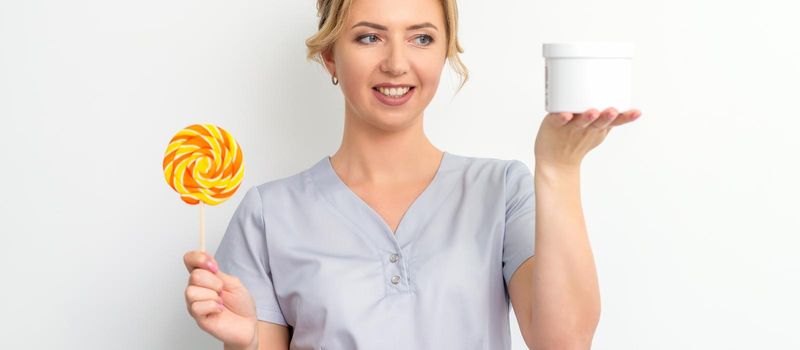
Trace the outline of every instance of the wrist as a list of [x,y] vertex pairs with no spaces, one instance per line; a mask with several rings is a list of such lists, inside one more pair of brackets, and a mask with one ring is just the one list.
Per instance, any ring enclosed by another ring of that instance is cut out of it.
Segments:
[[253,340],[252,338],[250,345],[245,349],[250,350],[258,350],[259,345],[258,342],[258,322],[257,320],[254,324],[254,329]]
[[558,162],[547,160],[541,160],[535,157],[534,162],[536,169],[541,169],[549,171],[563,172],[570,173],[579,172],[582,162]]
[[549,163],[535,162],[534,177],[537,182],[542,182],[550,184],[561,182],[570,182],[579,181],[580,177],[580,165],[565,165]]
[[258,322],[256,321],[254,325],[254,329],[253,336],[249,344],[243,347],[224,344],[224,350],[258,350],[259,345],[258,340]]

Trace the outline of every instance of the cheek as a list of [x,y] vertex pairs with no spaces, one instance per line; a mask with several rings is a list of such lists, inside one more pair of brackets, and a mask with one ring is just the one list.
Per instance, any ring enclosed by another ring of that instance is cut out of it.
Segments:
[[341,76],[339,74],[340,84],[344,92],[350,96],[357,96],[354,94],[363,94],[365,89],[368,87],[369,80],[368,72],[364,70],[363,66],[360,67],[350,64],[348,66],[340,67]]
[[370,82],[371,77],[374,71],[377,71],[380,63],[374,60],[369,60],[364,58],[348,61],[346,67],[348,80],[350,80],[353,85],[357,85],[367,86]]
[[428,62],[426,65],[420,67],[418,71],[418,77],[423,85],[428,91],[428,93],[433,94],[438,86],[441,76],[443,67],[439,61]]

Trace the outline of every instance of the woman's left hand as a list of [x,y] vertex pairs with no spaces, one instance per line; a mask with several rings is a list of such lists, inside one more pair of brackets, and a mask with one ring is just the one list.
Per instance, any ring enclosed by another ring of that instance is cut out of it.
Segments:
[[577,170],[586,154],[602,142],[613,127],[631,122],[640,116],[641,112],[635,108],[619,114],[615,108],[611,107],[601,112],[593,108],[579,114],[565,112],[557,113],[549,113],[544,119],[540,127],[535,143],[535,159],[537,166],[549,166]]

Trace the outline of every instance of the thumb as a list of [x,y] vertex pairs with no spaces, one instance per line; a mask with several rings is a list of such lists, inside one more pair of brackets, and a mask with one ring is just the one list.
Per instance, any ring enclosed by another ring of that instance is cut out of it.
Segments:
[[240,280],[236,276],[227,274],[220,269],[217,274],[222,279],[223,283],[223,289],[231,291],[235,291],[240,290],[244,288]]

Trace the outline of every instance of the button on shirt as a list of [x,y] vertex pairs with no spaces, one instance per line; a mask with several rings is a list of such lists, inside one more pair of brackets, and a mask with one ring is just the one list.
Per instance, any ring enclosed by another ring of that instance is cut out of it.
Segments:
[[294,175],[250,187],[237,207],[215,254],[221,270],[239,278],[254,298],[258,320],[291,326],[292,334],[290,349],[510,349],[508,284],[517,268],[534,254],[534,186],[532,173],[522,161],[462,156],[445,151],[434,178],[405,212],[394,234],[379,214],[345,185],[333,168],[327,155],[310,168]]

